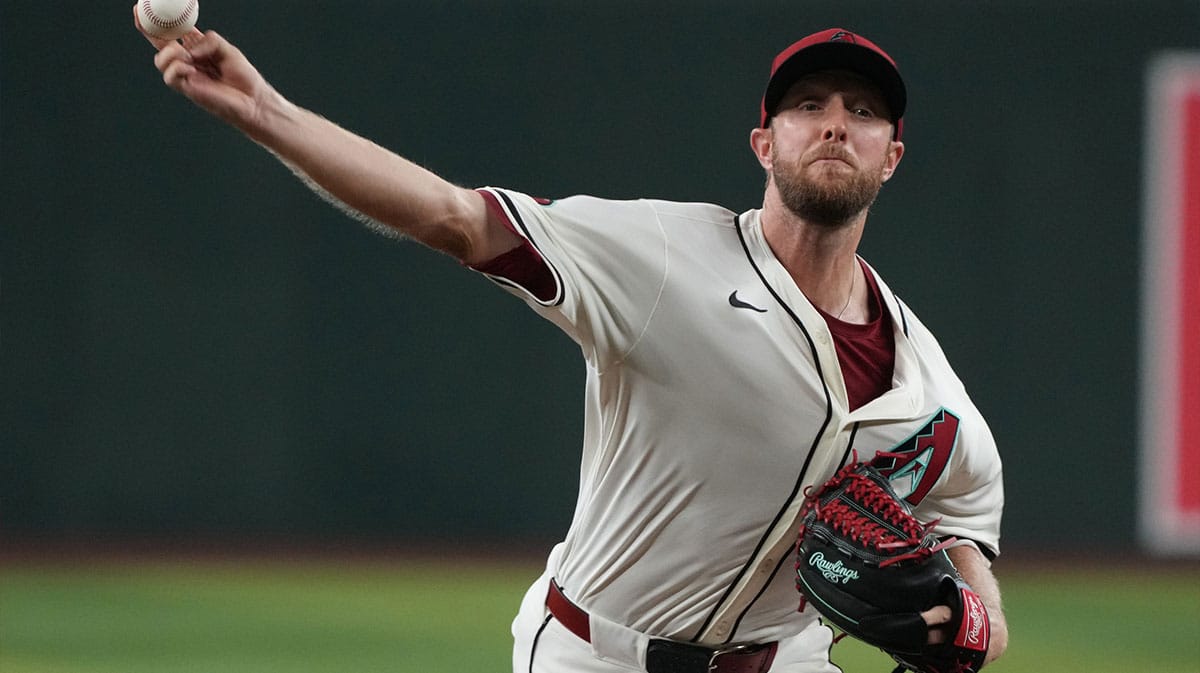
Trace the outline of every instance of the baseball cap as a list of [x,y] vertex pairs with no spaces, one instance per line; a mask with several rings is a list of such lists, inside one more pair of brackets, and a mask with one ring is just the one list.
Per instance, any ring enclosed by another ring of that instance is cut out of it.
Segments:
[[841,28],[831,28],[804,37],[778,54],[773,61],[771,73],[761,104],[761,127],[766,127],[787,90],[803,76],[823,70],[842,69],[858,73],[875,83],[882,91],[896,129],[895,138],[899,140],[902,128],[902,118],[906,105],[906,88],[893,59],[879,47],[862,36]]

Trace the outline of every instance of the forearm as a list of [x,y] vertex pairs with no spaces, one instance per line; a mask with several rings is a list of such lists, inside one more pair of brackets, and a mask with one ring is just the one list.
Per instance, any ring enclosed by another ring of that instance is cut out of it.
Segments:
[[253,120],[239,126],[248,136],[274,153],[285,163],[345,206],[392,230],[469,262],[479,254],[472,249],[473,236],[486,234],[486,209],[483,201],[474,192],[456,186],[394,153],[272,93],[262,101]]
[[477,264],[517,246],[521,238],[490,217],[483,197],[475,192],[455,186],[423,168],[292,103],[272,88],[238,49],[214,31],[203,33],[194,29],[178,42],[147,37],[159,51],[154,58],[166,84],[204,109],[226,121],[272,152],[319,192],[354,213],[396,232],[448,253],[469,264]]
[[1000,589],[986,559],[973,544],[950,548],[948,552],[952,561],[964,579],[981,599],[987,609],[990,626],[990,637],[986,663],[992,662],[1003,654],[1008,645],[1008,630],[1005,616],[1003,612]]

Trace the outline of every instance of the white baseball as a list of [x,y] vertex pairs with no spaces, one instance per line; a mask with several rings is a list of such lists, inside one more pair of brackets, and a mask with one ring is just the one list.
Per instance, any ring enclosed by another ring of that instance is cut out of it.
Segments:
[[137,9],[139,22],[143,32],[151,36],[167,40],[179,38],[186,34],[195,26],[198,15],[198,0],[138,0]]

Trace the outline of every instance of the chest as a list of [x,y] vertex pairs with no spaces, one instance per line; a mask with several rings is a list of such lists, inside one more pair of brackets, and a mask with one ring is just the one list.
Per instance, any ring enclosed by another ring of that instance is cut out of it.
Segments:
[[866,458],[878,451],[904,451],[927,467],[910,475],[910,494],[929,490],[929,475],[939,474],[958,442],[966,405],[957,382],[940,361],[940,352],[932,360],[900,329],[895,330],[895,358],[888,371],[890,379],[873,401],[862,406],[851,404],[835,340],[822,318],[810,316],[764,283],[747,264],[689,265],[676,263],[665,286],[655,315],[624,365],[625,375],[636,380],[629,393],[638,406],[649,411],[640,417],[664,437],[682,433],[688,437],[687,470],[752,470],[793,484],[798,472],[807,473],[807,482],[822,479],[855,454]]

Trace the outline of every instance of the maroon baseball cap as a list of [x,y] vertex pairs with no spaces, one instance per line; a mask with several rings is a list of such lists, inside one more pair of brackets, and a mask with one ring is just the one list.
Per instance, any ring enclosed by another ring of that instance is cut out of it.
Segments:
[[906,88],[893,59],[879,47],[862,36],[841,28],[831,28],[804,37],[778,54],[773,61],[771,73],[761,104],[761,126],[765,129],[788,88],[803,76],[822,70],[843,69],[858,73],[875,83],[880,89],[888,106],[895,129],[894,137],[899,140],[902,128],[902,118],[906,105]]

